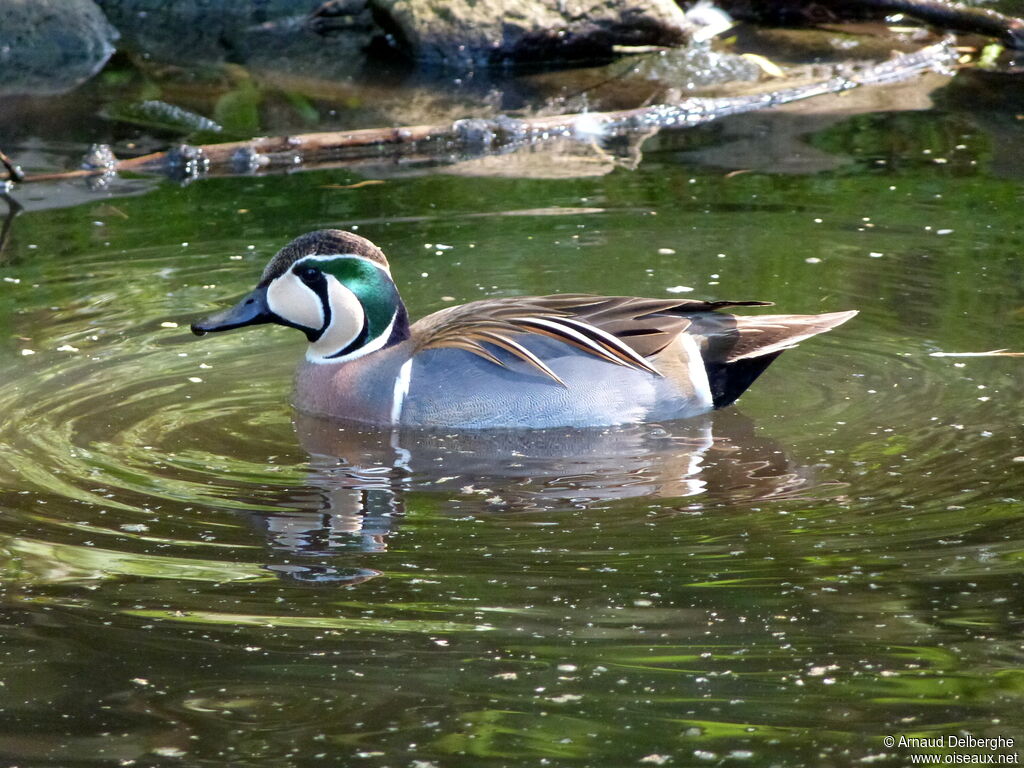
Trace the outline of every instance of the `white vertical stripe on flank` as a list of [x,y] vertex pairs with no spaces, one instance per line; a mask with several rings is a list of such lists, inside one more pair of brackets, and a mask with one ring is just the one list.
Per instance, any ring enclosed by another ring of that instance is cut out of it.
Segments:
[[401,367],[397,378],[395,382],[393,400],[391,412],[391,420],[394,425],[400,422],[404,401],[409,391],[411,380],[413,358],[410,357]]
[[686,354],[686,363],[694,399],[700,402],[704,407],[712,407],[713,399],[707,374],[698,345],[692,336],[684,332],[678,336]]

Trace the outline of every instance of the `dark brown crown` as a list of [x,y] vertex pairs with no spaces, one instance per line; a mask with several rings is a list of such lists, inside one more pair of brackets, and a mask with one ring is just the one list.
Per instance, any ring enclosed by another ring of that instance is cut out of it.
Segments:
[[297,261],[307,256],[316,255],[358,255],[389,269],[387,260],[382,250],[365,238],[347,231],[330,229],[307,233],[295,239],[280,250],[269,263],[262,274],[260,285],[266,285],[285,272]]

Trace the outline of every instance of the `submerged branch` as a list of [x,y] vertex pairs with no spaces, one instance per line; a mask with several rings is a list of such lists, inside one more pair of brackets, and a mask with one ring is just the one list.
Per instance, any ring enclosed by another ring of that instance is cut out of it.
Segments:
[[0,226],[0,264],[4,261],[4,254],[10,238],[13,221],[25,208],[7,193],[1,193],[0,198],[7,204],[8,208],[6,213],[3,218],[3,222]]
[[8,173],[8,181],[20,182],[24,180],[24,175],[19,166],[15,165],[5,153],[0,150],[0,163]]
[[990,9],[973,7],[961,4],[937,0],[858,0],[858,5],[886,13],[902,13],[929,24],[949,29],[980,34],[996,38],[1009,48],[1024,49],[1024,20],[1002,14]]
[[440,158],[456,154],[480,156],[563,138],[590,143],[608,138],[645,135],[663,128],[693,127],[730,115],[759,110],[861,87],[898,82],[927,71],[948,71],[958,57],[951,43],[944,42],[864,68],[856,73],[762,94],[719,98],[689,98],[676,103],[607,112],[583,113],[529,118],[465,119],[446,124],[291,135],[198,146],[182,145],[173,149],[122,160],[115,157],[108,146],[95,147],[80,170],[24,176],[22,183],[106,176],[119,172],[160,173],[179,178],[304,169],[356,162],[369,156],[421,154]]

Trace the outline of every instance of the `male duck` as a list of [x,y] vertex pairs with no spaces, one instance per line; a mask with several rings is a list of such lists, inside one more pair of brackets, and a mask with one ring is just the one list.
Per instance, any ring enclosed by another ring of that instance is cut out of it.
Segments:
[[257,287],[236,306],[192,324],[195,335],[270,322],[297,328],[306,334],[310,345],[297,373],[295,403],[304,412],[371,423],[456,428],[599,426],[688,417],[731,404],[783,350],[849,320],[856,311],[811,315],[735,316],[714,311],[728,306],[768,306],[760,301],[710,301],[601,296],[578,294],[487,299],[438,311],[411,325],[382,250],[363,237],[335,229],[304,234],[283,248],[268,264]]

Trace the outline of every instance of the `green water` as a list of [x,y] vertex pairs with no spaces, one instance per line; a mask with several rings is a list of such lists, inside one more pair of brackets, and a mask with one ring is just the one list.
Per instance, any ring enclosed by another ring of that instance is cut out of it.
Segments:
[[[932,352],[1024,351],[1024,279],[1021,271],[1024,126],[1015,103],[964,106],[976,93],[950,87],[937,109],[833,118],[756,115],[647,141],[640,166],[569,178],[464,175],[447,168],[378,167],[198,181],[118,180],[106,191],[38,186],[14,193],[25,205],[0,262],[0,754],[3,766],[360,766],[907,765],[914,748],[885,747],[885,735],[1024,738],[1024,591],[1024,359],[1009,357],[931,357]],[[318,227],[354,227],[384,248],[413,317],[480,297],[569,291],[663,296],[684,285],[693,297],[774,300],[781,312],[861,311],[855,321],[786,353],[734,408],[691,422],[606,431],[488,439],[364,433],[297,418],[287,397],[302,338],[289,329],[265,328],[195,340],[186,324],[251,288],[267,258],[292,237]],[[39,126],[3,149],[50,158],[75,155],[100,129],[71,140]],[[366,178],[385,183],[338,190]]]

